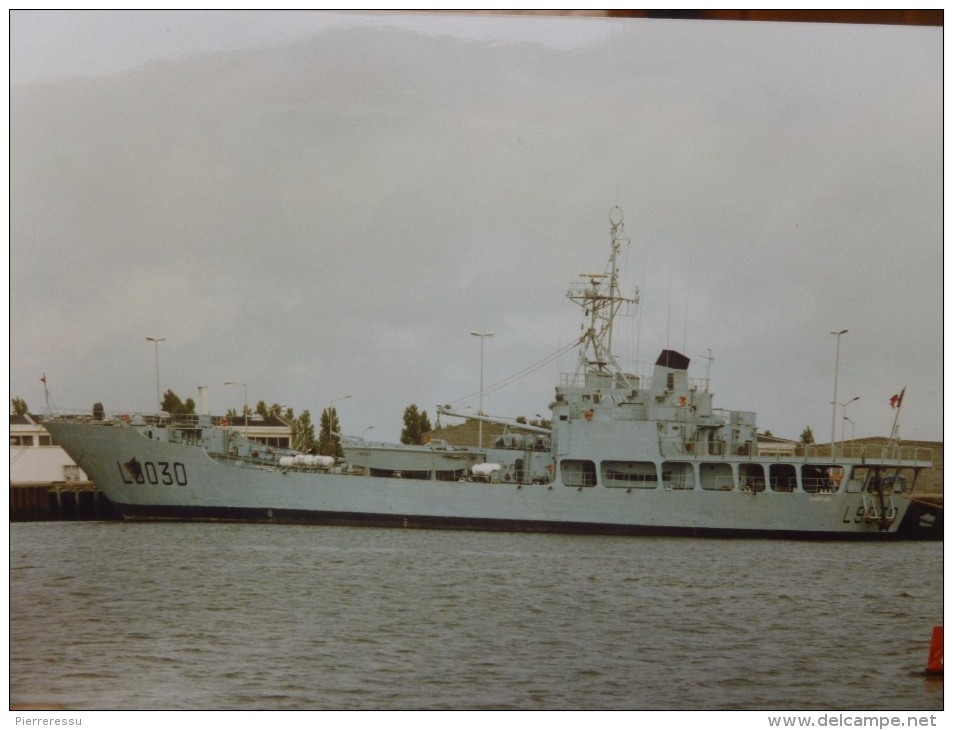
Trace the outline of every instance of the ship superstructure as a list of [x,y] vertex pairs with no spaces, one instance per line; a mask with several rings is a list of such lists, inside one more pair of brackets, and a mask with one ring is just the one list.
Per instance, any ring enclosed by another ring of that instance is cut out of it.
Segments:
[[[714,408],[708,380],[689,379],[689,358],[674,349],[662,349],[647,380],[625,370],[613,353],[614,324],[623,307],[637,304],[640,295],[624,296],[619,285],[618,256],[624,241],[621,211],[612,210],[610,258],[602,274],[585,274],[567,296],[584,310],[576,372],[560,377],[551,406],[551,429],[508,421],[508,429],[488,446],[455,447],[438,440],[418,446],[369,442],[355,437],[342,439],[343,461],[264,445],[245,438],[227,423],[206,415],[181,419],[135,415],[123,418],[59,417],[46,421],[47,429],[128,518],[234,520],[599,533],[831,538],[942,538],[942,510],[912,496],[918,475],[933,464],[930,451],[896,443],[867,448],[801,445],[792,454],[759,453],[755,413]],[[441,414],[465,416],[443,407]]]

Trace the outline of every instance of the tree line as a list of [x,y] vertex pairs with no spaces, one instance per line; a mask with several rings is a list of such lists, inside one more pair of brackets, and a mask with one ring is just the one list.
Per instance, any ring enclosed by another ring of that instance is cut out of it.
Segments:
[[[343,453],[340,446],[341,428],[336,409],[332,406],[322,411],[317,433],[309,410],[304,410],[296,417],[293,408],[273,404],[269,406],[263,401],[259,401],[254,410],[248,409],[248,415],[255,413],[267,419],[278,419],[291,427],[291,448],[301,452],[340,457]],[[399,440],[404,444],[417,445],[424,443],[424,437],[433,431],[427,412],[419,410],[415,403],[405,409],[403,416],[404,426]],[[170,389],[165,392],[161,405],[161,410],[174,415],[194,415],[196,405],[192,397],[183,401]],[[12,412],[19,416],[30,413],[26,401],[19,397],[11,399]],[[800,436],[801,443],[808,444],[815,443],[811,427],[805,427]],[[104,419],[104,410],[102,404],[97,402],[93,408],[93,418]],[[228,409],[225,417],[234,418],[246,415],[244,405],[240,414],[234,409]],[[530,424],[550,427],[549,422],[533,420]],[[525,423],[526,419],[521,417],[516,421]]]
[[[257,414],[267,419],[275,419],[289,426],[291,430],[290,447],[300,452],[340,457],[344,455],[340,445],[341,426],[336,409],[332,406],[323,410],[316,430],[310,411],[306,409],[296,416],[293,408],[276,404],[268,405],[261,399],[253,409],[244,405],[239,413],[234,407],[227,410],[225,416],[230,419],[237,419],[248,415]],[[422,444],[425,435],[433,430],[426,411],[420,411],[415,404],[407,407],[404,413],[404,427],[401,433],[401,442],[407,444]],[[197,406],[193,398],[183,400],[172,390],[165,390],[160,406],[161,411],[174,415],[195,415]],[[11,407],[14,414],[20,416],[28,414],[30,409],[24,399],[17,397],[11,399]],[[101,402],[93,405],[93,418],[100,420],[105,419],[105,411]]]

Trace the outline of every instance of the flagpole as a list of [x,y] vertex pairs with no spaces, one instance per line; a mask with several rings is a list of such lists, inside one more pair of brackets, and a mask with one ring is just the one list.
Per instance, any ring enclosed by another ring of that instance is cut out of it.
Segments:
[[51,416],[52,415],[50,407],[49,397],[49,393],[47,385],[47,381],[45,373],[44,373],[41,379],[44,387],[44,391],[46,410],[46,416]]
[[890,441],[892,443],[898,441],[897,436],[899,414],[902,407],[906,386],[904,386],[899,395],[896,406],[896,411],[892,427]]

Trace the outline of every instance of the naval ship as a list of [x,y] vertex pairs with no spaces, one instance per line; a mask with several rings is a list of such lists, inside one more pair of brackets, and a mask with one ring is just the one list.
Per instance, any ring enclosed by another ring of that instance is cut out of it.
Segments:
[[[560,376],[551,405],[551,428],[514,423],[488,446],[458,447],[436,439],[424,445],[371,443],[357,437],[342,438],[343,459],[315,456],[250,441],[230,421],[209,416],[134,415],[117,417],[51,416],[43,425],[128,520],[233,521],[641,535],[667,535],[829,539],[942,539],[942,509],[913,496],[918,477],[932,466],[932,452],[893,441],[884,445],[800,445],[793,453],[759,450],[755,413],[715,408],[707,380],[689,379],[689,358],[674,349],[662,349],[648,379],[626,372],[612,352],[613,325],[621,309],[637,300],[621,293],[617,259],[624,242],[622,213],[614,208],[610,218],[610,257],[602,273],[582,275],[566,296],[584,310],[583,334],[574,344],[579,356],[575,372]],[[439,407],[438,413],[482,418]]]

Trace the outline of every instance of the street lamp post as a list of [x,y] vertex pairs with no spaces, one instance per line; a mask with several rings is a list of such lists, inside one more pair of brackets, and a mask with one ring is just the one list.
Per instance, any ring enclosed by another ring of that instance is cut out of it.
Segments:
[[329,429],[330,427],[330,418],[331,410],[334,404],[338,402],[344,400],[349,399],[353,396],[349,394],[335,399],[330,402],[328,407],[329,421]]
[[158,411],[162,411],[161,404],[162,406],[159,372],[158,343],[165,341],[165,338],[151,337],[146,337],[146,340],[154,343],[155,347],[156,378],[157,401]]
[[834,456],[834,447],[836,436],[836,419],[837,393],[839,370],[839,362],[840,340],[841,336],[847,333],[848,329],[843,329],[839,331],[831,331],[831,334],[836,336],[835,374],[834,383],[834,390],[832,402],[832,410],[831,447],[831,455]]
[[849,418],[845,415],[843,420],[851,424],[852,442],[855,438],[855,425],[853,420]]
[[244,418],[245,434],[247,437],[248,423],[248,393],[247,389],[248,387],[246,383],[235,382],[231,381],[225,381],[224,386],[237,385],[243,386],[244,390]]
[[[480,338],[480,378],[479,401],[479,415],[483,416],[484,365],[484,350],[485,338],[494,336],[494,333],[490,332],[483,333],[472,331],[469,334]],[[482,419],[478,423],[478,443],[480,448],[482,448]]]
[[[859,400],[860,396],[857,396],[848,401],[840,405],[842,406],[842,430],[841,439],[842,453],[843,453],[844,448],[845,432],[844,434],[845,429],[844,422],[849,420],[846,415],[846,410],[849,405],[855,401]],[[853,422],[851,421],[851,422],[853,426]]]

